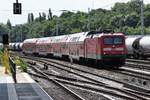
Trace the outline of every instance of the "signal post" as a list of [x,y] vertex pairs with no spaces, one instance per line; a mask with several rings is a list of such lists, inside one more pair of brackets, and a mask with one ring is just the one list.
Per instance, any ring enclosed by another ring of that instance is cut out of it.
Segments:
[[3,34],[2,40],[3,46],[2,60],[2,62],[4,69],[4,73],[7,74],[8,74],[9,68],[9,53],[8,49],[9,45],[9,40],[8,42],[9,37],[8,34]]

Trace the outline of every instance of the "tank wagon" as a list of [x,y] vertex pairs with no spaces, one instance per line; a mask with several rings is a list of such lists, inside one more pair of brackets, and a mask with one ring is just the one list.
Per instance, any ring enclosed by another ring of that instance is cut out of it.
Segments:
[[127,36],[126,41],[126,45],[128,57],[134,58],[137,59],[148,59],[146,58],[150,57],[150,36],[146,35],[148,36]]
[[19,44],[21,44],[17,42],[16,44],[15,42],[14,49],[16,51],[20,50],[19,49]]
[[22,51],[22,49],[23,43],[19,43],[18,50],[21,51]]
[[15,43],[9,43],[9,49],[13,51],[22,51],[22,47],[23,43],[19,42]]
[[[136,55],[135,54],[136,50],[135,47],[136,49],[135,44],[136,44],[138,39],[140,39],[141,36],[126,36],[125,45],[126,43],[127,55],[129,57],[134,57],[135,59]],[[134,47],[133,45],[134,43]]]
[[4,49],[3,48],[3,44],[1,42],[0,44],[0,50]]
[[13,43],[9,43],[9,49],[12,50],[12,49],[13,45],[12,47]]
[[91,61],[97,63],[104,63],[109,62],[109,64],[117,65],[120,66],[124,64],[125,62],[125,57],[126,53],[125,46],[125,37],[123,33],[109,33],[90,31],[92,32],[84,32],[67,35],[58,36],[42,38],[34,39],[28,39],[23,42],[23,47],[22,45],[23,53],[26,54],[42,55],[51,56],[55,56],[64,58],[68,58],[77,60],[82,61]]

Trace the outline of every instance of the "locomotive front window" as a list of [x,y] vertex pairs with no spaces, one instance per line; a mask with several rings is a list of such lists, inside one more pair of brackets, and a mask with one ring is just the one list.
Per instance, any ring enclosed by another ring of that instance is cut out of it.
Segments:
[[109,45],[113,44],[113,38],[109,37],[105,38],[104,39],[104,43],[105,45]]
[[122,44],[123,43],[123,39],[120,37],[115,37],[114,40],[114,44]]

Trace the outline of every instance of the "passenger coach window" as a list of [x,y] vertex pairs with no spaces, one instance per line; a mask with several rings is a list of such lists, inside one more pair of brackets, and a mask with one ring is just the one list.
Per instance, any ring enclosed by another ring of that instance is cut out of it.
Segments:
[[105,45],[109,45],[113,44],[113,38],[109,37],[108,38],[104,38],[104,43]]
[[114,44],[122,44],[123,43],[123,39],[120,37],[115,37],[114,40]]

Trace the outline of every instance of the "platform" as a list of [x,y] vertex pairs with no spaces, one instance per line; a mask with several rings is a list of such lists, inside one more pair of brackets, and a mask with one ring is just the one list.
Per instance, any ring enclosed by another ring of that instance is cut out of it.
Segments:
[[3,69],[4,68],[0,66],[0,100],[53,100],[37,83],[33,80],[32,80],[30,76],[26,73],[18,72],[17,70],[17,83],[15,84],[13,80],[11,75],[8,75],[4,74]]

